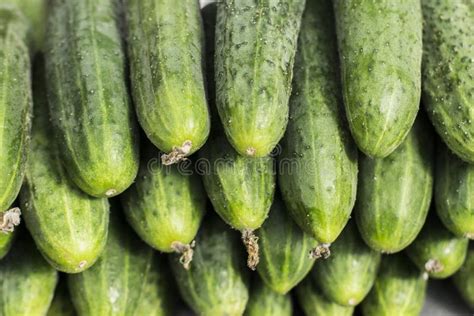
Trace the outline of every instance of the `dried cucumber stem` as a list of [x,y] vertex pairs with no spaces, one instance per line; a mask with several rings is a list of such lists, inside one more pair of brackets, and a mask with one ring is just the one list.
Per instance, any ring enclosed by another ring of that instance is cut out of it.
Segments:
[[325,259],[327,259],[331,254],[329,247],[330,247],[330,244],[326,243],[325,244],[321,244],[312,249],[309,254],[310,258],[314,259],[318,259],[322,257]]
[[437,273],[441,272],[444,268],[443,266],[438,260],[434,259],[429,259],[425,264],[425,270],[429,273]]
[[172,243],[171,248],[177,253],[181,254],[181,256],[179,260],[182,265],[183,265],[184,269],[189,270],[191,261],[192,261],[194,252],[192,248],[196,247],[195,246],[195,241],[193,241],[189,244],[184,244],[176,241]]
[[174,146],[172,151],[168,154],[164,154],[161,156],[162,164],[166,166],[174,164],[182,160],[190,153],[192,146],[192,142],[188,140],[183,143],[181,147]]
[[2,220],[0,224],[0,228],[1,232],[5,233],[9,233],[14,231],[15,226],[19,225],[21,221],[20,217],[21,213],[20,208],[16,207],[5,212],[0,214],[2,216]]
[[242,231],[242,240],[246,248],[248,255],[247,261],[247,265],[251,270],[255,270],[259,262],[259,252],[258,237],[254,234],[253,230],[247,229],[246,229]]

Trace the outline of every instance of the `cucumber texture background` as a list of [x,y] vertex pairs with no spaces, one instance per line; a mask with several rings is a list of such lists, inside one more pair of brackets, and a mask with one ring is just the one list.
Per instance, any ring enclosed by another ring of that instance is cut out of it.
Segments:
[[291,297],[289,294],[283,295],[275,292],[267,286],[265,284],[261,279],[256,276],[254,276],[250,290],[250,297],[245,310],[244,316],[291,316],[293,313],[293,305]]
[[474,309],[474,244],[470,241],[469,249],[464,263],[460,270],[453,276],[454,283],[457,288],[459,292],[471,309]]

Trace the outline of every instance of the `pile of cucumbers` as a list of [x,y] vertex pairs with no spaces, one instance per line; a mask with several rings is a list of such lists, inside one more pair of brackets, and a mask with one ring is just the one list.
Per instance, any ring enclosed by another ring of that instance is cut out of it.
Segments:
[[175,315],[187,306],[200,316],[352,315],[356,309],[364,315],[419,315],[423,307],[428,279],[450,279],[469,309],[474,310],[474,187],[474,0],[220,0],[201,10],[199,0],[0,0],[0,316],[121,315]]

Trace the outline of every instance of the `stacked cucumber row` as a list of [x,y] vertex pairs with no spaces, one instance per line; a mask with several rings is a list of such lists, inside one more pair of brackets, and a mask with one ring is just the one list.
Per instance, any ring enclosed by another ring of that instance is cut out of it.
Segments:
[[419,315],[423,306],[428,279],[451,279],[468,308],[474,309],[474,240],[474,156],[474,2],[467,0],[411,0],[389,1],[345,0],[222,0],[201,10],[197,0],[0,0],[0,157],[0,315],[174,315],[186,305],[198,315],[352,315],[357,305],[363,315]]

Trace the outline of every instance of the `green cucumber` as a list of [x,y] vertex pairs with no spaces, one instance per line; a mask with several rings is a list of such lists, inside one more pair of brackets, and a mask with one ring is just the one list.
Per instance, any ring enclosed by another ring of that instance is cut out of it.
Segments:
[[67,172],[74,183],[85,192],[96,197],[111,197],[119,194],[131,185],[137,173],[139,160],[138,155],[138,135],[130,100],[127,89],[125,71],[125,57],[122,51],[121,38],[117,24],[118,20],[117,14],[118,0],[84,0],[78,1],[50,0],[45,48],[48,85],[48,98],[52,123]]
[[103,253],[92,267],[80,273],[68,275],[68,284],[71,298],[78,315],[133,315],[136,309],[148,274],[150,269],[154,254],[153,250],[144,244],[121,219],[120,209],[114,206],[110,216],[108,239]]
[[242,254],[238,234],[230,229],[215,215],[210,215],[203,223],[196,238],[197,244],[195,249],[192,267],[188,270],[182,268],[178,257],[170,256],[170,264],[182,297],[187,304],[199,315],[216,316],[224,315],[229,316],[235,316],[242,315],[246,306],[249,297],[248,288],[248,271],[242,258]]
[[419,315],[424,304],[427,282],[425,276],[410,261],[404,254],[396,254],[394,255],[387,255],[382,258],[379,274],[372,289],[367,297],[361,304],[362,310],[362,314],[366,316],[393,316],[397,315],[412,316]]
[[458,236],[466,237],[474,240],[474,166],[463,161],[449,151],[445,145],[439,142],[437,147],[435,179],[435,192],[434,196],[437,214],[443,223],[450,231]]
[[457,237],[444,227],[435,214],[431,214],[420,233],[411,245],[407,249],[407,254],[419,269],[426,272],[430,277],[440,279],[446,278],[454,274],[461,266],[465,260],[469,243],[468,239],[461,237]]
[[275,147],[284,134],[288,119],[288,102],[290,97],[294,58],[296,50],[298,33],[305,4],[305,0],[282,1],[278,0],[224,0],[217,3],[215,72],[217,109],[229,141],[239,154],[255,157],[267,156]]
[[354,306],[343,306],[331,301],[324,296],[319,288],[309,278],[305,278],[296,288],[296,297],[306,316],[351,316],[354,311]]
[[466,161],[474,164],[474,128],[472,122],[474,118],[474,112],[471,107],[474,102],[474,4],[471,0],[440,0],[436,1],[428,0],[421,0],[424,18],[423,57],[423,94],[424,104],[434,126],[443,140],[454,153]]
[[348,220],[355,202],[357,183],[357,148],[353,142],[346,124],[339,83],[336,38],[331,5],[329,1],[309,1],[303,17],[295,64],[295,74],[293,82],[293,92],[290,102],[290,119],[286,133],[282,143],[282,152],[279,163],[280,174],[279,183],[283,197],[292,216],[301,228],[323,244],[331,244],[341,232]]
[[335,255],[323,261],[316,263],[310,275],[312,280],[328,299],[341,305],[350,306],[358,305],[366,296],[369,292],[376,278],[380,261],[381,255],[367,246],[361,238],[353,221],[350,221],[332,247]]
[[4,257],[5,257],[11,248],[16,234],[16,232],[13,232],[8,234],[0,233],[0,260]]
[[279,294],[270,289],[264,282],[257,277],[255,277],[252,283],[249,300],[244,315],[247,316],[291,316],[293,308],[291,298],[289,294],[283,295]]
[[259,261],[259,252],[258,243],[253,231],[260,227],[268,216],[275,191],[275,176],[273,159],[269,157],[253,158],[239,155],[232,147],[224,137],[217,137],[209,141],[204,148],[201,155],[200,163],[204,162],[200,169],[204,167],[209,170],[202,170],[204,186],[215,210],[225,222],[234,228],[242,232],[242,239],[247,248],[248,254],[248,266],[254,271]]
[[422,23],[422,17],[420,0],[381,1],[355,0],[335,0],[334,4],[339,50],[344,101],[350,128],[355,141],[360,149],[368,156],[382,158],[388,156],[402,143],[412,126],[419,108],[421,92]]
[[302,231],[294,221],[288,215],[283,203],[277,196],[274,201],[268,218],[263,225],[256,233],[260,242],[260,263],[257,268],[257,271],[264,282],[274,291],[281,294],[286,294],[302,280],[310,271],[317,257],[319,257],[317,253],[313,253],[315,245],[317,247],[317,241],[308,234]]
[[81,272],[94,264],[104,248],[107,237],[109,206],[107,199],[103,198],[94,198],[80,191],[69,179],[62,165],[59,151],[51,136],[52,132],[50,127],[45,88],[46,77],[40,60],[35,66],[33,88],[35,105],[31,145],[31,152],[33,159],[29,159],[26,170],[25,183],[20,192],[24,220],[37,246],[48,262],[58,270],[69,273]]
[[192,256],[193,241],[206,211],[206,202],[207,198],[199,176],[184,162],[178,165],[165,166],[160,162],[158,150],[151,144],[147,142],[145,146],[139,173],[135,182],[121,197],[122,204],[128,221],[140,237],[152,247],[163,252],[181,252],[184,267],[188,269]]
[[360,168],[357,197],[355,209],[355,216],[362,238],[373,249],[387,253],[393,253],[402,250],[413,241],[421,229],[425,221],[431,200],[433,183],[433,168],[434,147],[431,129],[424,117],[420,116],[416,121],[409,135],[399,148],[389,156],[383,159],[372,159],[368,157],[361,157],[359,168]]
[[51,304],[47,313],[47,316],[75,316],[76,314],[75,310],[70,297],[67,286],[66,279],[61,277],[55,291],[54,298]]
[[471,241],[469,248],[466,259],[460,270],[453,276],[453,280],[456,287],[465,301],[469,304],[470,308],[474,309],[474,245]]
[[15,243],[14,247],[6,257],[0,261],[0,315],[5,316],[17,316],[21,315],[34,316],[42,316],[46,314],[53,299],[54,293],[58,278],[58,273],[43,258],[35,248],[33,241],[24,233]]
[[204,33],[198,1],[152,0],[148,1],[136,0],[126,0],[126,10],[128,37],[128,49],[130,62],[132,91],[138,118],[149,139],[160,149],[168,154],[161,156],[165,165],[174,163],[195,152],[205,144],[210,128],[210,121],[204,82],[203,67]]
[[30,23],[30,33],[29,31],[30,48],[33,53],[38,52],[43,50],[47,15],[47,0],[1,0],[4,2],[15,3],[22,12],[28,19]]

